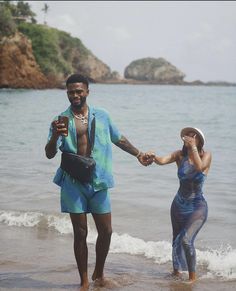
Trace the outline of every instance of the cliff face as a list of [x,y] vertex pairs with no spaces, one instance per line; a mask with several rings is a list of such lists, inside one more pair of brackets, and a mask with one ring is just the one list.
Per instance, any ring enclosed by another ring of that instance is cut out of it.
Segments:
[[143,58],[145,59],[134,60],[130,65],[125,68],[124,74],[125,78],[140,81],[151,83],[164,84],[182,84],[185,74],[180,71],[175,67],[164,59],[162,58]]
[[119,74],[111,71],[109,67],[95,56],[82,43],[80,39],[72,37],[68,33],[42,25],[27,23],[22,23],[18,28],[19,31],[13,36],[0,38],[0,88],[47,88],[64,87],[65,80],[71,73],[80,73],[88,77],[89,81],[100,82],[106,82],[120,80]]
[[0,88],[44,88],[48,87],[48,82],[46,77],[44,76],[35,60],[32,50],[31,42],[21,33],[16,33],[13,37],[7,38],[3,38],[0,42]]
[[37,24],[21,23],[17,28],[32,41],[32,45],[36,60],[44,74],[49,77],[53,77],[62,83],[71,73],[80,73],[86,76],[91,80],[98,82],[116,78],[109,67],[95,56],[82,42],[79,38],[73,37],[68,33],[60,30],[43,25]]
[[73,71],[75,72],[79,72],[88,77],[96,82],[105,81],[113,78],[112,73],[109,67],[92,54],[89,54],[85,57],[80,57],[80,55],[79,50],[75,50],[75,55],[73,59]]
[[113,71],[90,51],[85,47],[79,38],[70,37],[70,34],[47,26],[29,23],[21,23],[18,27],[18,31],[14,36],[8,37],[4,37],[0,39],[0,88],[33,88],[37,89],[50,88],[64,88],[67,77],[73,73],[80,73],[88,77],[91,81],[103,83],[152,84],[196,85],[219,86],[236,86],[236,83],[218,82],[209,82],[205,83],[198,81],[188,82],[184,81],[185,74],[183,73],[174,66],[162,58],[145,58],[134,61],[125,68],[124,79],[118,73]]

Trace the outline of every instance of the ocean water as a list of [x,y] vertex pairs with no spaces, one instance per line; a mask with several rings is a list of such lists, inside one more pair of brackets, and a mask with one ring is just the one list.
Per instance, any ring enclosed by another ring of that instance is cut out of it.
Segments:
[[[0,94],[0,117],[1,127],[0,150],[0,246],[0,290],[18,289],[23,290],[76,290],[79,281],[72,248],[73,241],[71,224],[68,215],[60,213],[59,188],[51,181],[60,162],[60,154],[51,160],[46,159],[44,151],[49,126],[53,118],[69,106],[67,98],[64,90],[17,90],[1,89]],[[204,193],[209,209],[208,220],[196,238],[195,245],[197,253],[197,271],[199,279],[194,286],[194,290],[236,290],[236,198],[235,194],[236,180],[236,87],[208,87],[141,85],[111,85],[91,84],[88,104],[105,108],[109,112],[120,131],[138,148],[143,151],[152,150],[161,156],[181,148],[182,144],[179,135],[181,128],[188,126],[198,127],[206,134],[206,149],[212,152],[213,160],[204,188]],[[113,290],[193,290],[188,285],[168,279],[168,275],[171,270],[171,236],[170,205],[178,187],[177,170],[175,164],[163,166],[152,165],[145,168],[132,156],[114,146],[113,151],[113,169],[116,185],[111,191],[113,232],[111,246],[104,270],[113,281]],[[95,259],[94,248],[97,235],[93,221],[89,215],[89,273],[93,271]],[[91,286],[92,290],[101,290]]]

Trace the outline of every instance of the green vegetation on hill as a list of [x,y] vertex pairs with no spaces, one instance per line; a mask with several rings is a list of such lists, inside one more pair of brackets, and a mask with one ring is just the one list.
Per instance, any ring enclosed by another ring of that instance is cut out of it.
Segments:
[[26,2],[25,2],[21,0],[15,2],[17,3],[12,3],[14,2],[9,0],[5,0],[0,2],[0,38],[4,37],[5,36],[7,37],[12,35],[16,32],[17,28],[17,24],[21,21],[28,21],[33,23],[37,23],[34,17],[35,16],[37,15],[31,10],[30,5]]
[[15,22],[12,17],[12,15],[10,9],[6,8],[1,4],[0,5],[0,38],[4,37],[5,36],[7,37],[15,33],[16,31],[16,26]]
[[89,52],[78,38],[71,37],[69,33],[52,28],[42,25],[23,22],[18,25],[18,30],[28,37],[31,41],[34,54],[36,60],[40,67],[42,71],[45,75],[61,75],[59,74],[66,75],[73,71],[73,65],[77,65],[78,61],[78,57],[82,58],[86,56],[91,53]]
[[69,33],[43,25],[37,24],[35,18],[34,19],[35,14],[31,9],[29,3],[20,0],[15,3],[13,1],[5,0],[0,3],[0,39],[4,37],[9,37],[13,35],[18,31],[24,34],[27,38],[31,40],[33,52],[36,60],[42,71],[46,76],[50,77],[62,78],[72,72],[77,70],[80,62],[92,54],[82,43],[80,39],[72,37]]

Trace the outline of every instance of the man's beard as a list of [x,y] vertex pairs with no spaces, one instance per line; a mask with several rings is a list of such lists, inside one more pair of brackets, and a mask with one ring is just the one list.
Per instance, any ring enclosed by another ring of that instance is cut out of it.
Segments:
[[77,110],[81,110],[84,105],[86,102],[86,97],[82,97],[81,99],[80,97],[80,103],[78,104],[74,104],[73,101],[70,100],[70,102],[73,108]]

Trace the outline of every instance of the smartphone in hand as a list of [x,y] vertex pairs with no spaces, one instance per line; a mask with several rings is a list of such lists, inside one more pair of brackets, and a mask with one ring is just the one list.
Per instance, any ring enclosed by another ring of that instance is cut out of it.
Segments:
[[66,128],[66,131],[63,131],[62,135],[64,136],[68,136],[68,128],[69,118],[66,116],[58,116],[58,121],[61,125],[61,123],[65,125],[65,126],[61,128]]

